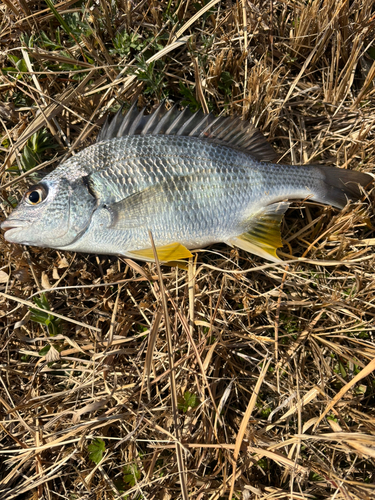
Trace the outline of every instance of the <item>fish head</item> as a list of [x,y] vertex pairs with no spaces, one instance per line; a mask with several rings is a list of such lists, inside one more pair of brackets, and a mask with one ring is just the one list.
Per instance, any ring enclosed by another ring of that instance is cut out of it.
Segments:
[[35,246],[54,248],[61,248],[74,242],[83,234],[88,227],[97,204],[95,198],[91,192],[85,179],[81,177],[72,182],[65,178],[53,178],[48,180],[48,176],[38,184],[31,187],[27,190],[18,206],[1,225],[5,232],[4,237],[8,242]]

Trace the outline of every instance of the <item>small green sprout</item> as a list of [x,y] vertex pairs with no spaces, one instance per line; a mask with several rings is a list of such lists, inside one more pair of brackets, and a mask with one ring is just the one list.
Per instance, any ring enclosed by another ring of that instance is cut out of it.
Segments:
[[200,403],[199,398],[194,394],[188,391],[186,391],[178,404],[178,409],[182,411],[185,413],[191,408],[193,409],[197,407]]
[[123,477],[124,481],[129,487],[133,487],[140,478],[141,477],[141,473],[136,463],[133,463],[123,467]]
[[[44,154],[47,149],[53,149],[59,146],[55,143],[54,143],[50,134],[46,129],[42,129],[31,136],[23,149],[20,161],[21,166],[24,172],[31,170],[44,160]],[[7,171],[13,174],[19,174],[20,172],[18,165],[12,165]]]
[[135,486],[136,483],[140,480],[141,476],[141,472],[136,463],[134,462],[123,467],[123,473],[122,477],[115,479],[114,483],[119,492],[122,493],[126,492],[129,489]]
[[223,71],[220,76],[220,80],[218,84],[218,88],[223,92],[226,97],[230,97],[232,94],[232,87],[233,79],[231,75],[228,71]]
[[[30,319],[33,321],[43,325],[47,327],[48,334],[51,336],[55,336],[62,333],[62,328],[61,319],[54,316],[46,312],[41,311],[37,309],[30,308]],[[47,297],[43,292],[39,298],[35,296],[33,300],[38,307],[47,311],[50,311],[50,306]]]
[[201,106],[198,100],[196,99],[194,87],[186,86],[181,82],[179,83],[180,91],[181,95],[182,93],[183,98],[180,103],[184,106],[188,106],[192,112],[194,112],[198,111],[201,107]]
[[129,72],[136,75],[138,80],[144,83],[145,87],[143,93],[146,94],[152,94],[156,95],[160,98],[163,93],[163,89],[166,87],[166,83],[164,81],[164,69],[162,65],[161,61],[153,61],[148,64],[143,54],[140,55],[136,56],[137,62],[135,71],[133,69]]
[[109,49],[109,53],[113,55],[118,54],[121,58],[128,56],[132,51],[136,52],[140,52],[144,48],[146,44],[137,33],[128,33],[125,31],[121,32],[117,32],[113,41],[113,48]]
[[26,63],[24,59],[20,58],[14,54],[8,54],[7,56],[10,61],[14,64],[14,67],[5,67],[1,69],[2,73],[6,74],[9,73],[17,73],[17,77],[15,78],[19,79],[23,77],[21,73],[26,73],[28,70]]
[[99,464],[103,457],[103,453],[104,453],[106,449],[104,440],[100,438],[95,438],[92,442],[88,447],[89,457],[94,463]]

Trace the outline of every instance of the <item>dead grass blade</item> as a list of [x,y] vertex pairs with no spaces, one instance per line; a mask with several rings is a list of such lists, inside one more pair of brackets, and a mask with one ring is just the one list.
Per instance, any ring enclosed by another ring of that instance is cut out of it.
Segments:
[[[78,321],[68,317],[62,315],[54,311],[47,311],[51,315],[82,327],[87,328],[94,331],[101,332],[101,329]],[[0,292],[0,295],[9,300],[11,300],[27,306],[34,309],[45,312],[45,309],[43,309],[31,302],[20,298],[12,296],[3,292]]]
[[30,137],[43,127],[44,125],[48,125],[48,121],[53,118],[63,110],[67,108],[69,103],[83,90],[94,74],[91,71],[75,89],[70,89],[66,90],[59,100],[59,102],[53,102],[46,107],[41,114],[37,115],[35,118],[17,140],[12,149],[5,159],[3,168],[10,167],[15,160],[16,152],[22,149]]
[[203,7],[184,24],[178,31],[175,36],[175,39],[179,39],[184,32],[202,16],[210,9],[220,1],[221,0],[211,0]]
[[375,359],[371,360],[362,370],[339,391],[326,408],[320,416],[314,426],[314,431],[322,420],[327,414],[344,395],[356,384],[365,377],[371,374],[375,369]]
[[174,423],[174,427],[176,438],[176,442],[175,447],[179,473],[182,496],[184,500],[188,500],[189,494],[188,494],[186,478],[186,470],[183,457],[183,447],[181,441],[180,430],[180,426],[178,418],[178,407],[176,383],[175,377],[176,375],[175,370],[172,339],[172,335],[169,318],[166,295],[164,286],[163,277],[161,271],[157,253],[151,231],[149,231],[149,237],[151,242],[154,255],[159,282],[160,290],[160,297],[166,329],[168,352],[168,357],[170,369],[171,401]]
[[148,339],[148,343],[145,360],[144,371],[144,375],[146,378],[148,397],[150,401],[151,398],[151,379],[150,379],[154,349],[157,337],[159,327],[161,319],[163,314],[162,310],[158,310],[155,315],[152,326],[151,326],[149,335]]
[[233,454],[233,461],[232,480],[230,489],[229,498],[233,498],[236,477],[237,461],[247,426],[256,403],[259,393],[261,386],[262,385],[268,369],[272,360],[265,360],[263,362],[262,368],[258,377],[257,382],[252,393],[250,400],[247,407],[238,432],[237,434],[235,446]]

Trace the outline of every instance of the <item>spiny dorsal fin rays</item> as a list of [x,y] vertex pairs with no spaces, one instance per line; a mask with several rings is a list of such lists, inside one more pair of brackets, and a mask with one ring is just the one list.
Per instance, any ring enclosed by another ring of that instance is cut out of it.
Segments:
[[[132,124],[136,119],[139,113],[135,103],[131,107],[128,112],[124,117],[122,113],[122,108],[115,116],[119,123],[119,127],[116,133],[116,137],[120,137],[122,136],[129,135],[129,131]],[[143,110],[140,112],[143,113]]]
[[[99,143],[105,140],[106,140],[107,131],[109,127],[109,121],[110,123],[109,116],[108,114],[105,121],[105,122],[102,126],[101,130],[100,130],[96,140],[97,143]],[[115,118],[111,119],[114,120]]]
[[127,114],[123,117],[121,109],[109,123],[107,120],[98,136],[97,142],[100,142],[128,135],[156,135],[161,134],[168,135],[197,137],[237,148],[245,151],[260,161],[274,161],[278,155],[269,144],[264,137],[252,124],[237,117],[215,117],[211,113],[206,115],[200,110],[193,114],[187,107],[180,111],[175,104],[169,111],[163,101],[152,114],[144,116],[144,110],[138,111],[135,104],[132,105]]
[[200,136],[202,129],[202,128],[206,128],[208,124],[212,121],[213,116],[210,114],[205,115],[202,113],[197,112],[197,116],[198,120],[194,115],[195,120],[193,124],[194,127],[189,134],[189,136]]
[[[165,135],[180,135],[181,130],[185,123],[192,119],[193,115],[189,108],[184,108],[181,112],[176,108],[177,114],[175,115],[171,115],[171,120],[169,126],[165,132]],[[169,115],[172,110],[171,110],[165,114],[165,118],[169,120]],[[175,105],[174,107],[171,109],[174,109]]]
[[[170,126],[171,122],[172,122],[172,126],[176,119],[177,119],[181,116],[181,112],[178,109],[178,104],[175,104],[169,111],[168,113],[163,114],[163,115],[159,123],[155,128],[153,132],[154,135],[161,134],[168,134],[168,130]],[[164,111],[164,108],[161,107],[161,110]]]
[[[145,126],[140,126],[144,117],[144,109],[142,109],[139,113],[138,115],[133,122],[129,129],[128,136],[134,135],[141,134],[144,127]],[[152,115],[149,116],[152,117]]]
[[155,131],[160,123],[161,119],[165,116],[164,110],[162,105],[159,105],[155,112],[151,114],[149,119],[147,121],[142,131],[141,130],[141,135],[145,135],[150,133],[155,134]]
[[280,202],[267,206],[266,208],[250,217],[248,221],[249,225],[247,231],[235,237],[231,238],[227,241],[231,244],[256,255],[278,263],[281,259],[277,256],[276,249],[282,246],[280,228],[283,215],[289,207],[289,202]]
[[[183,123],[181,119],[179,122],[179,126],[181,122],[181,127],[177,130],[176,130],[174,135],[185,136],[194,136],[193,131],[196,130],[202,119],[202,114],[205,119],[205,117],[202,112],[198,111],[192,115],[186,120]],[[188,112],[184,113],[187,115],[191,112],[187,108]],[[170,134],[172,134],[171,131]]]

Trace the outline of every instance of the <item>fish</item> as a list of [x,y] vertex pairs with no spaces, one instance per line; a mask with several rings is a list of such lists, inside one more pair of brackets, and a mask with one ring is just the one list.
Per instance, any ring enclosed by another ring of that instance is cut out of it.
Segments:
[[70,251],[123,256],[145,261],[154,261],[154,252],[150,238],[151,232],[155,245],[158,259],[162,262],[179,261],[192,256],[191,250],[217,243],[225,243],[274,262],[281,261],[276,250],[282,246],[280,228],[283,216],[293,200],[311,200],[341,209],[349,202],[361,201],[364,191],[374,180],[371,174],[330,166],[308,165],[299,166],[275,163],[278,155],[258,129],[248,121],[232,116],[225,117],[182,109],[176,104],[168,110],[164,102],[153,113],[146,115],[134,104],[125,116],[120,111],[103,125],[96,142],[61,164],[38,183],[27,190],[18,206],[1,225],[7,242]]

